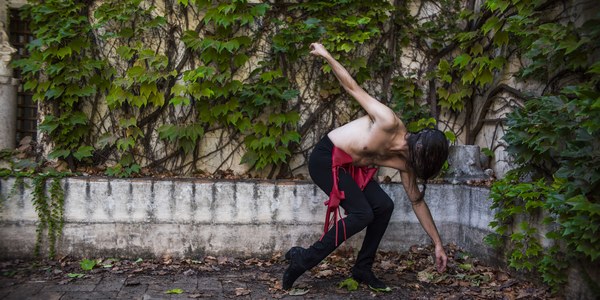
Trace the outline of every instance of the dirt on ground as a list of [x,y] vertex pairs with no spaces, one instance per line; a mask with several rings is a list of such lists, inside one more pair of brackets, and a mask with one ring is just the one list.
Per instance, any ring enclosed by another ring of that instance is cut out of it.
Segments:
[[[238,280],[247,282],[247,288],[233,290],[230,298],[242,298],[252,292],[253,288],[260,289],[271,298],[287,298],[297,295],[304,299],[327,299],[331,298],[350,299],[366,299],[370,298],[393,299],[561,299],[552,295],[547,287],[514,276],[502,269],[485,265],[453,244],[448,244],[446,248],[449,260],[446,272],[440,274],[434,270],[431,246],[413,246],[406,252],[380,252],[374,266],[374,273],[392,288],[392,292],[386,293],[372,291],[364,285],[359,285],[356,290],[351,284],[343,287],[339,284],[349,278],[355,252],[351,249],[340,249],[330,256],[319,265],[300,277],[291,291],[284,291],[281,287],[281,277],[287,265],[280,252],[268,258],[245,258],[204,256],[194,259],[174,259],[168,256],[157,259],[138,258],[134,259],[101,258],[79,259],[64,257],[54,260],[35,261],[13,260],[0,262],[0,276],[22,281],[52,280],[62,284],[69,284],[83,278],[106,277],[118,275],[134,278],[141,275],[154,276],[167,279],[174,276],[226,276],[234,278],[238,274]],[[208,295],[187,295],[192,298],[204,298]]]

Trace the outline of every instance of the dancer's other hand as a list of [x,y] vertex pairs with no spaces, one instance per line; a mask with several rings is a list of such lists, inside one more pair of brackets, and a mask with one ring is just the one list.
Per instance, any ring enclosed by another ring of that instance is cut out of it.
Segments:
[[447,263],[447,256],[444,249],[442,245],[436,245],[435,248],[435,263],[437,271],[441,273],[445,271]]

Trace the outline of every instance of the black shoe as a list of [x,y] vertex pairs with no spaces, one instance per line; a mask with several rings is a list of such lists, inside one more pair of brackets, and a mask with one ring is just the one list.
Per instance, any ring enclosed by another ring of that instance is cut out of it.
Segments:
[[306,270],[303,264],[303,252],[307,250],[300,247],[292,247],[285,255],[285,259],[289,261],[290,264],[284,273],[282,282],[282,286],[284,290],[289,290],[293,285],[297,278],[301,276]]
[[377,278],[371,270],[366,271],[362,270],[352,269],[352,277],[360,283],[364,283],[368,285],[371,290],[378,292],[392,292],[391,288],[387,286],[387,285]]

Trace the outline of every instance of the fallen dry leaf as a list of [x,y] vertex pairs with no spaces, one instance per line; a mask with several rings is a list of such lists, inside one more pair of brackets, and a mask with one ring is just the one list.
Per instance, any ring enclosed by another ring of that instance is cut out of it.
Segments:
[[235,295],[238,296],[243,296],[248,295],[252,292],[248,289],[239,287],[241,288],[235,288]]
[[296,288],[292,289],[287,293],[291,296],[301,296],[306,294],[310,291],[307,289]]
[[385,270],[388,270],[394,268],[396,265],[392,262],[388,260],[383,260],[385,261],[381,261],[381,264],[380,262],[379,267]]
[[428,283],[432,281],[434,279],[433,268],[433,267],[426,269],[417,273],[417,278],[419,281]]
[[315,276],[315,277],[320,278],[332,276],[334,274],[333,270],[329,269],[325,269],[327,270],[322,270],[316,273]]

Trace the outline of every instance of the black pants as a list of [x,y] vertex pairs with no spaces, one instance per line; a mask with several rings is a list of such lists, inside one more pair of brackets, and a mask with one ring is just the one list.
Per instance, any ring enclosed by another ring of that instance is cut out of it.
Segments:
[[[345,197],[340,204],[345,211],[347,215],[344,219],[346,234],[348,238],[366,228],[366,234],[355,264],[354,269],[371,270],[378,247],[387,227],[393,211],[394,204],[390,197],[384,192],[376,181],[371,180],[362,191],[350,174],[340,168],[338,182],[340,191],[344,191]],[[332,164],[332,152],[334,145],[326,135],[315,147],[309,159],[309,172],[312,179],[328,196],[331,192],[333,183]],[[310,261],[305,261],[306,267],[309,269],[315,266],[336,249],[336,230],[332,227],[323,237],[309,248]],[[344,237],[342,220],[338,220],[338,241],[343,241]]]

